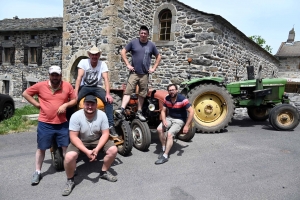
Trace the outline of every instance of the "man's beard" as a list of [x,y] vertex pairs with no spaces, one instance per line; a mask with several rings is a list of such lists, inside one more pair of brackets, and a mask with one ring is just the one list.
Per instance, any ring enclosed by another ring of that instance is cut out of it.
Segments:
[[95,113],[95,111],[86,109],[84,109],[84,113],[89,115]]
[[60,85],[61,81],[61,79],[51,79],[50,81],[52,86],[57,86],[58,87]]
[[177,93],[169,96],[171,96],[171,98],[176,98],[177,97]]

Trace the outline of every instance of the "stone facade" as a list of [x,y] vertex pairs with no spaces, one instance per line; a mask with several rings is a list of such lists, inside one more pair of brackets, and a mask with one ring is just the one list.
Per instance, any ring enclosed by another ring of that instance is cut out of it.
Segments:
[[300,76],[300,43],[299,41],[295,41],[295,32],[294,27],[293,29],[289,31],[289,33],[288,38],[286,42],[282,42],[275,56],[280,62],[279,69],[279,76],[291,79],[299,78]]
[[0,20],[0,93],[7,93],[16,98],[21,97],[22,91],[36,82],[48,79],[48,68],[52,65],[62,66],[61,62],[62,46],[61,42],[62,34],[62,18],[49,18],[27,19],[19,19],[17,18]]
[[[257,71],[259,65],[263,65],[263,77],[269,77],[274,70],[277,77],[279,61],[246,36],[230,23],[220,16],[206,13],[192,8],[176,0],[87,0],[83,1],[77,0],[64,0],[63,53],[62,62],[65,78],[74,83],[77,71],[76,66],[80,59],[87,57],[86,51],[94,45],[100,47],[103,51],[101,58],[107,62],[110,72],[111,88],[120,88],[122,84],[126,82],[128,74],[127,69],[121,60],[120,51],[130,40],[137,37],[140,25],[147,25],[150,29],[150,38],[157,46],[159,51],[162,56],[162,61],[155,73],[151,75],[150,87],[160,89],[165,88],[170,82],[179,83],[187,78],[187,73],[191,73],[192,77],[201,77],[206,75],[226,77],[229,82],[239,80],[247,80],[246,69],[248,59]],[[172,14],[170,40],[166,41],[159,40],[160,25],[159,18],[161,11],[169,10]],[[190,57],[194,59],[189,67],[187,60]]]

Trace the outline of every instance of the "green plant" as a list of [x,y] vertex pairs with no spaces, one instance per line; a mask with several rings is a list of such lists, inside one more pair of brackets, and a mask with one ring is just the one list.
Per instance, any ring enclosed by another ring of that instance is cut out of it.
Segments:
[[34,106],[28,105],[21,108],[16,109],[15,112],[14,116],[6,120],[0,122],[0,135],[2,134],[15,133],[24,131],[28,130],[32,127],[37,125],[37,120],[29,120],[25,118],[21,117],[24,115],[37,114],[39,113],[39,109],[35,108]]

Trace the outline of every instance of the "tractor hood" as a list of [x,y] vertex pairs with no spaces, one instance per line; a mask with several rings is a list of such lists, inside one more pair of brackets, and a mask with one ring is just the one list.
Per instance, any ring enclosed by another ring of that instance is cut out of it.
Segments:
[[204,82],[219,82],[219,83],[224,81],[224,78],[218,77],[205,77],[203,78],[199,78],[193,79],[186,81],[185,81],[181,83],[181,87],[184,88],[187,86],[191,85],[195,83],[198,83],[203,81]]
[[[255,88],[256,86],[256,80],[247,80],[245,81],[233,82],[226,85],[227,90],[232,94],[239,94],[241,89],[245,88],[249,88],[251,87]],[[286,79],[276,78],[272,78],[274,79],[262,79],[263,87],[282,87],[284,88],[287,81]]]

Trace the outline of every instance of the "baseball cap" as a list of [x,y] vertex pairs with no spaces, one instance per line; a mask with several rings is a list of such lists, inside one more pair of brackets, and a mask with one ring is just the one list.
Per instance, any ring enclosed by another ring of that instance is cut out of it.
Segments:
[[55,73],[60,74],[61,74],[61,68],[58,66],[51,66],[49,69],[49,74]]
[[93,54],[101,53],[101,51],[98,47],[94,46],[89,50],[86,52]]
[[92,102],[96,103],[97,101],[96,97],[92,95],[87,95],[84,100],[84,102]]

